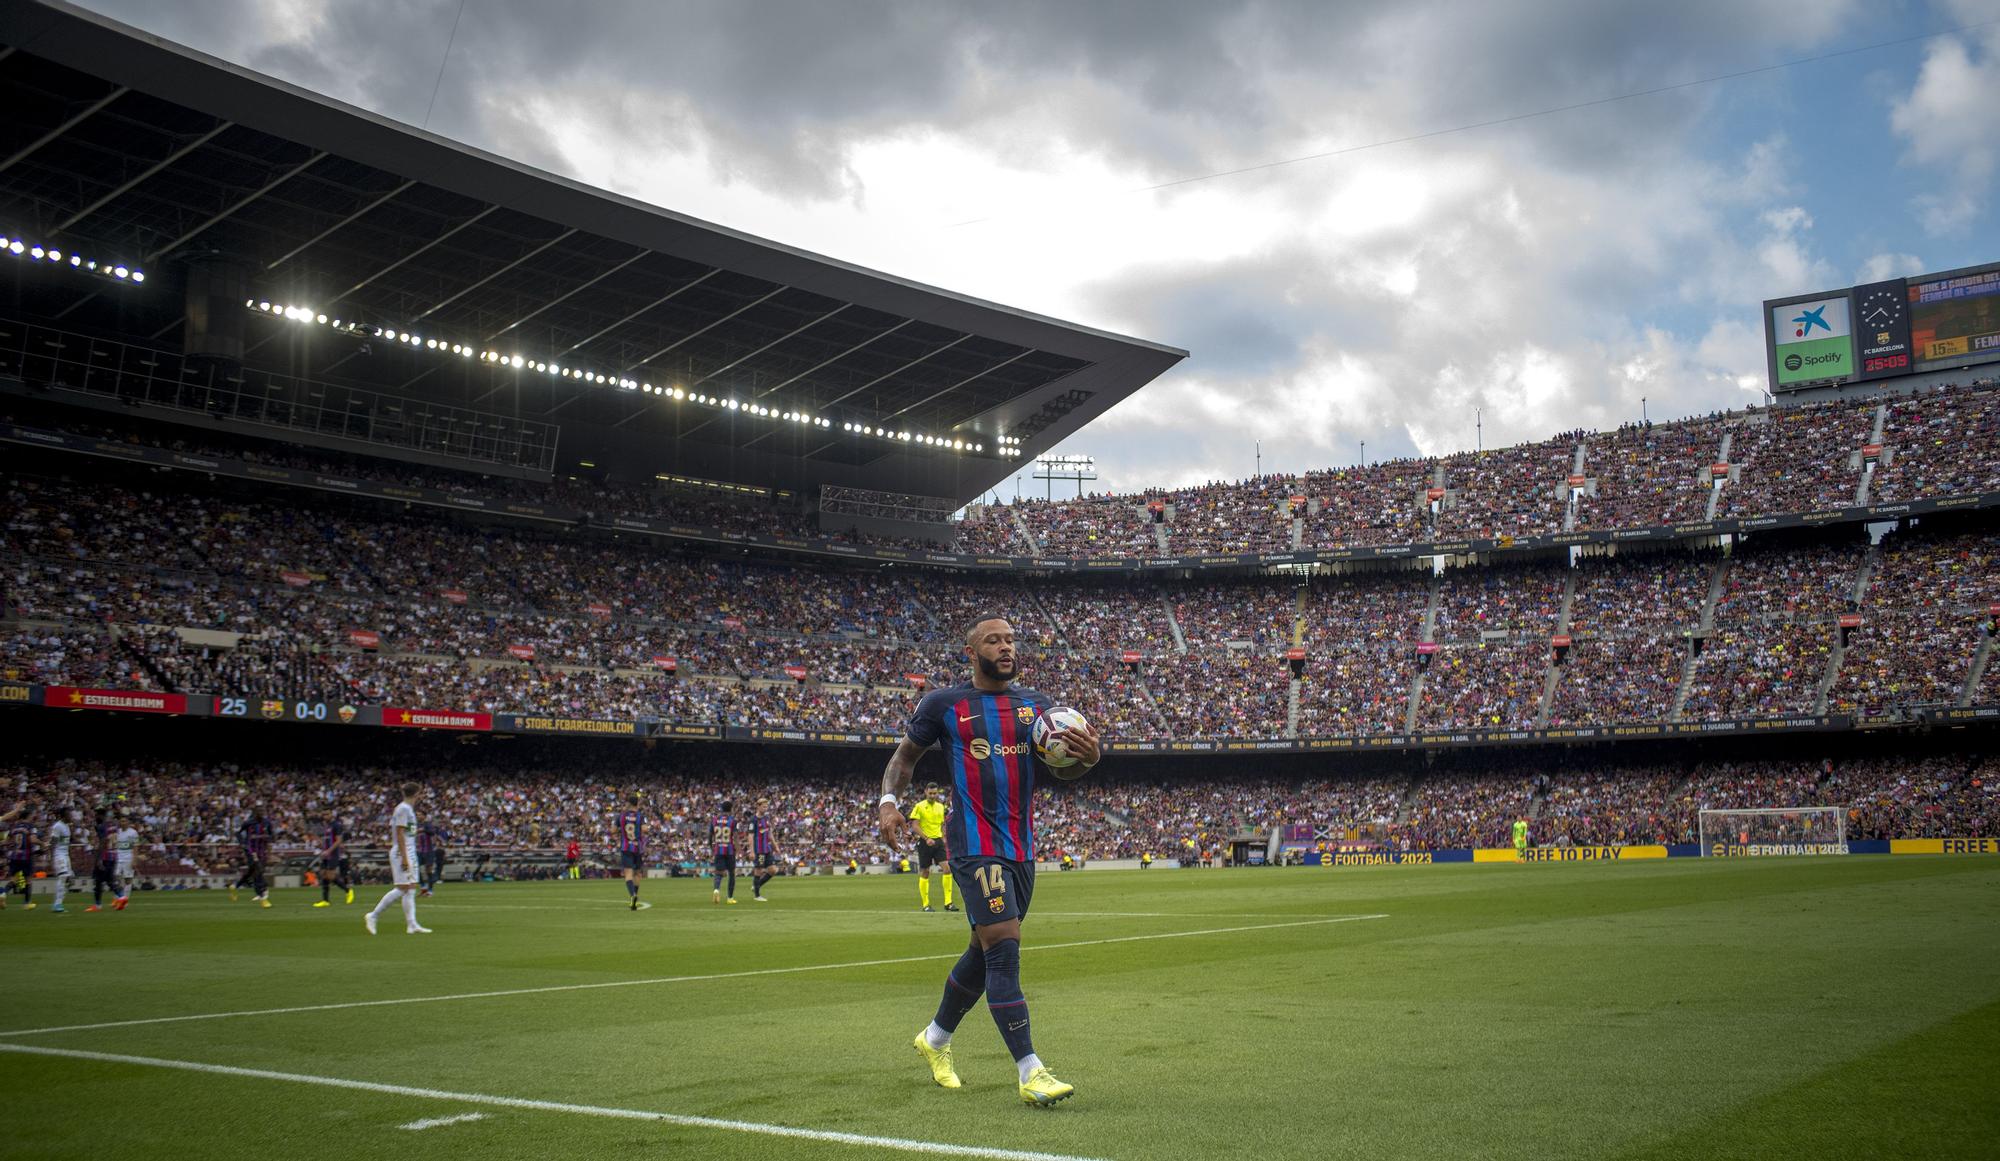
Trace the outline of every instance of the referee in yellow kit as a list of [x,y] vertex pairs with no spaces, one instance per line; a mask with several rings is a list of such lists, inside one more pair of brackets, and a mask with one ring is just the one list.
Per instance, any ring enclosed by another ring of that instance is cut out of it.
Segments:
[[918,840],[916,844],[918,883],[922,912],[932,912],[930,878],[931,869],[936,867],[942,882],[944,911],[958,911],[952,897],[953,888],[943,831],[947,808],[943,800],[941,787],[934,782],[926,785],[924,798],[913,806],[908,816],[918,829]]

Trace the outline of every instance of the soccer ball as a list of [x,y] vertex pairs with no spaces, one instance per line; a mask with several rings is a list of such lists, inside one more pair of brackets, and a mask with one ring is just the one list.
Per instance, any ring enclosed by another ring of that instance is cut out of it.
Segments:
[[1086,727],[1088,722],[1081,713],[1070,707],[1054,707],[1042,714],[1035,723],[1032,734],[1032,741],[1037,757],[1061,778],[1075,778],[1084,772],[1076,767],[1078,759],[1069,753],[1065,741],[1054,736],[1059,730]]

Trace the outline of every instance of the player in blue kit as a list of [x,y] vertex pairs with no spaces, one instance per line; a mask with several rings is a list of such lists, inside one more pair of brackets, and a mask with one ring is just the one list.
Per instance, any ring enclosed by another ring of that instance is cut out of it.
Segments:
[[[961,1087],[952,1059],[950,1039],[965,1014],[985,995],[989,1011],[1018,1066],[1020,1099],[1029,1105],[1048,1106],[1073,1095],[1074,1087],[1055,1078],[1035,1054],[1019,975],[1021,923],[1029,907],[1035,877],[1032,797],[1037,765],[1031,738],[1037,719],[1051,707],[1042,694],[1012,687],[1019,671],[1012,628],[1004,618],[984,615],[967,628],[965,651],[974,668],[970,682],[926,694],[916,708],[884,774],[879,809],[882,837],[899,850],[908,824],[898,797],[910,786],[918,759],[933,745],[941,748],[952,783],[953,812],[946,827],[952,870],[973,927],[971,943],[949,973],[934,1021],[914,1040],[939,1086]],[[1100,760],[1099,735],[1088,727],[1056,732],[1086,771]]]
[[639,877],[643,875],[646,845],[644,815],[638,808],[644,804],[643,795],[635,793],[631,799],[632,809],[619,812],[614,816],[613,831],[618,846],[630,903],[629,909],[635,911],[639,908]]
[[712,867],[713,883],[712,902],[719,904],[725,902],[723,891],[725,876],[727,881],[727,904],[733,905],[738,902],[734,897],[735,873],[735,825],[732,802],[723,802],[719,815],[711,821],[708,836],[713,858]]
[[761,893],[765,884],[778,873],[778,857],[769,812],[769,799],[759,799],[756,812],[749,821],[754,868],[752,874],[753,898],[759,902],[769,902]]

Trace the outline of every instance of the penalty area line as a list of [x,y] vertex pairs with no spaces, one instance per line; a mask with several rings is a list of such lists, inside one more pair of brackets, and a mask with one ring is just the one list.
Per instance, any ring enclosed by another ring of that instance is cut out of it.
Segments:
[[[0,1030],[1,1038],[225,1019],[298,1014],[303,1013],[661,985],[957,960],[963,950],[948,953],[725,972],[520,988],[430,996],[405,997],[260,1009],[191,1014],[23,1029]],[[1037,953],[1065,949],[1336,924],[1389,918],[1387,912],[1159,933],[1029,945]]]
[[[452,1091],[178,1060],[14,1044],[0,1044],[0,1052],[7,1052],[301,1084],[413,1098],[502,1108],[663,1123],[680,1127],[735,1132],[934,1155],[987,1158],[997,1161],[1095,1161],[1070,1155],[989,1148],[650,1111]],[[401,1127],[413,1130],[475,1118],[482,1114],[414,1122]]]

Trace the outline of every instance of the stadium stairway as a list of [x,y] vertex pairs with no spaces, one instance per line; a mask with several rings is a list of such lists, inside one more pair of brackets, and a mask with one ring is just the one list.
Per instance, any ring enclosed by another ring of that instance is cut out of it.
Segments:
[[[1816,716],[1827,713],[1831,692],[1837,682],[1844,660],[1845,650],[1844,635],[1836,626],[1832,634],[1826,667],[1820,678],[1812,711]],[[1869,547],[1858,567],[1850,597],[1854,609],[1862,608],[1873,572],[1883,553],[1879,543]]]
[[[1418,714],[1422,705],[1422,697],[1428,673],[1420,668],[1412,681],[1403,729],[1404,734],[1415,733]],[[1434,575],[1430,583],[1428,602],[1424,618],[1421,642],[1435,641],[1435,627],[1441,593],[1441,578]],[[1441,479],[1442,467],[1439,471]]]
[[1955,701],[1957,707],[1966,707],[1971,705],[1979,689],[1985,673],[1991,663],[1994,650],[1994,638],[1991,634],[1983,635],[1968,669],[1965,682]]
[[[1705,503],[1704,520],[1714,520],[1721,496],[1723,488],[1738,481],[1740,474],[1740,468],[1730,464],[1729,472],[1720,485],[1712,483]],[[1733,443],[1733,433],[1725,429],[1714,463],[1729,465],[1729,458]]]
[[[1305,639],[1307,602],[1309,590],[1308,585],[1302,581],[1295,589],[1295,617],[1291,643],[1292,647],[1302,647]],[[1302,689],[1302,677],[1295,675],[1289,680],[1286,737],[1297,738],[1300,701]]]
[[1145,706],[1152,716],[1153,721],[1152,728],[1157,732],[1157,736],[1166,737],[1173,736],[1174,731],[1168,727],[1165,715],[1147,683],[1141,677],[1134,680],[1134,685],[1137,689]]
[[[1575,532],[1578,507],[1577,490],[1569,487],[1566,480],[1562,492],[1565,499],[1562,531],[1567,532]],[[1585,475],[1586,453],[1586,443],[1580,440],[1574,449],[1570,475],[1581,476]],[[1591,486],[1586,480],[1586,490]]]
[[1168,529],[1170,525],[1164,521],[1152,524],[1156,548],[1162,557],[1171,555]]
[[1029,550],[1029,555],[1036,556],[1041,556],[1044,550],[1034,536],[1017,507],[1010,506],[1009,513],[1017,534]]
[[130,631],[130,626],[121,628],[116,622],[107,622],[107,627],[117,645],[119,652],[127,658],[128,662],[145,671],[157,685],[158,689],[168,692],[181,692],[175,682],[142,650],[126,639],[126,633]]
[[[1724,556],[1716,560],[1713,566],[1705,598],[1700,611],[1696,634],[1705,638],[1713,632],[1716,612],[1726,588],[1726,579],[1732,563],[1731,558]],[[1684,709],[1691,692],[1696,666],[1696,654],[1690,639],[1680,680],[1667,721],[1684,721]],[[1726,455],[1728,437],[1725,436],[1724,451]]]
[[[1855,505],[1860,506],[1868,504],[1875,472],[1867,469],[1862,453],[1858,450],[1854,453],[1853,464],[1861,472],[1854,499]],[[1887,404],[1878,404],[1875,410],[1871,432],[1868,442],[1873,445],[1881,445],[1888,413]],[[1877,466],[1887,466],[1889,452],[1885,448],[1884,457]]]
[[1160,602],[1166,616],[1168,625],[1178,654],[1185,657],[1189,651],[1183,628],[1179,621],[1171,599],[1162,595]]
[[[1533,722],[1534,729],[1546,728],[1552,713],[1554,697],[1558,686],[1561,670],[1554,662],[1553,648],[1551,648],[1537,709]],[[1567,634],[1570,630],[1578,569],[1574,565],[1566,571],[1562,598],[1554,634]],[[1579,446],[1578,455],[1580,461],[1581,450]]]

